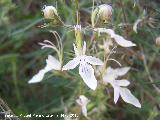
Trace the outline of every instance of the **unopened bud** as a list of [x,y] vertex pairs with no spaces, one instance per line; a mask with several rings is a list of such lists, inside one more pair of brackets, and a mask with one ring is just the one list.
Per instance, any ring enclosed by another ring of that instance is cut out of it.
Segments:
[[44,14],[44,17],[47,19],[54,19],[56,15],[57,17],[58,15],[56,8],[52,6],[44,6],[44,9],[42,10]]
[[160,47],[160,36],[156,38],[155,42],[157,47]]
[[81,29],[81,25],[76,25],[74,26],[75,32],[76,42],[77,48],[82,48],[82,36]]
[[111,6],[107,4],[103,4],[97,7],[99,8],[98,14],[100,19],[105,23],[106,23],[112,19],[112,13],[113,11]]

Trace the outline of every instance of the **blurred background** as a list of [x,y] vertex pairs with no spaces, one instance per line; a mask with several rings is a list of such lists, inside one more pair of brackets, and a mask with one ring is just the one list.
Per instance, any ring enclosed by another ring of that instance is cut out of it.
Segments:
[[[74,33],[68,28],[49,26],[51,27],[41,28],[40,26],[47,22],[43,17],[42,9],[44,5],[51,5],[56,6],[59,14],[64,22],[72,25],[76,24],[75,4],[75,0],[0,0],[0,96],[3,101],[8,104],[10,110],[11,110],[17,115],[23,114],[26,115],[31,113],[40,114],[59,114],[71,111],[73,113],[77,110],[75,100],[77,97],[77,81],[71,80],[63,76],[58,76],[52,75],[46,76],[43,82],[35,84],[28,84],[28,80],[45,65],[45,60],[49,54],[55,55],[54,50],[47,49],[41,50],[37,42],[41,42],[44,40],[51,40],[53,43],[55,40],[54,36],[47,31],[52,30],[56,30],[60,35],[63,41],[65,49],[65,58],[74,56],[69,54],[72,52],[72,44],[74,40]],[[119,48],[118,59],[127,66],[132,66],[132,71],[129,76],[132,84],[131,84],[130,88],[133,93],[142,103],[142,108],[138,109],[130,105],[125,103],[121,100],[115,105],[113,101],[113,96],[107,96],[106,94],[107,100],[103,104],[99,102],[95,101],[95,106],[98,106],[98,110],[97,114],[94,114],[92,120],[160,120],[160,48],[160,39],[156,45],[156,40],[160,34],[160,0],[95,0],[95,5],[99,5],[104,3],[111,4],[114,10],[113,19],[113,25],[117,27],[117,31],[122,35],[136,43],[137,47],[129,49]],[[90,20],[90,13],[92,9],[92,0],[80,0],[79,2],[82,27],[92,22]],[[137,33],[133,32],[133,26],[137,19],[143,20],[138,24]],[[54,120],[58,120],[63,118],[49,118]],[[89,36],[86,35],[85,39],[90,40]],[[70,71],[70,74],[75,75],[74,71]],[[85,119],[84,117],[80,117],[81,120]],[[107,106],[104,111],[103,106]],[[2,103],[1,108],[2,110]]]

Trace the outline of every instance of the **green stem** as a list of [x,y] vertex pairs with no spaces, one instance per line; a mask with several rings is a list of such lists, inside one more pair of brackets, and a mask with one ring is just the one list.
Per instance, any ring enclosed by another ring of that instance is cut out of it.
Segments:
[[19,103],[20,104],[21,104],[21,100],[20,93],[18,86],[17,77],[16,72],[17,74],[16,62],[16,58],[13,58],[12,62],[11,60],[12,68],[12,78],[14,83],[16,94],[17,99]]

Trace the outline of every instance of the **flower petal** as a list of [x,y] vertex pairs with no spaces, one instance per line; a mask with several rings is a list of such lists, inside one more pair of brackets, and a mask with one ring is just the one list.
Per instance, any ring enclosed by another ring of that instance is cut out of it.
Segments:
[[100,59],[90,56],[85,56],[86,63],[87,61],[89,64],[96,65],[103,65],[104,64]]
[[112,37],[110,38],[114,38],[115,34],[116,35],[114,31],[111,29],[106,29],[106,33],[107,33]]
[[115,80],[115,76],[112,74],[106,74],[103,78],[103,83],[107,85],[109,83],[113,85]]
[[69,61],[66,65],[63,66],[62,70],[68,70],[73,69],[80,63],[79,58],[80,57],[78,57],[74,58],[74,59]]
[[113,85],[115,82],[114,82],[117,76],[115,73],[115,70],[110,67],[108,67],[104,76],[103,79],[104,84],[105,84],[109,83]]
[[112,74],[116,71],[114,69],[109,66],[106,71],[107,74]]
[[127,86],[131,83],[127,80],[115,80],[116,84],[119,86]]
[[116,104],[118,100],[120,95],[119,88],[120,87],[114,87],[114,103]]
[[76,56],[79,56],[79,52],[75,44],[73,42],[74,51]]
[[82,106],[82,113],[86,118],[87,116],[87,110],[86,106]]
[[[126,74],[130,69],[130,67],[126,67],[113,69],[114,68],[108,67],[106,71],[106,73],[103,78],[104,82],[104,83],[108,82],[112,84],[115,84],[115,80],[118,76],[122,76]],[[128,81],[125,85],[129,85]],[[126,82],[125,80],[124,82]]]
[[85,55],[86,49],[86,42],[84,40],[83,49],[83,55]]
[[123,67],[121,68],[111,69],[115,71],[114,72],[116,75],[121,76],[125,75],[130,69],[130,67]]
[[120,88],[120,94],[122,98],[125,102],[129,103],[137,107],[141,108],[141,105],[138,99],[134,96],[133,95],[130,91],[129,89],[125,88]]
[[86,63],[82,63],[84,64],[80,64],[79,69],[79,73],[81,76],[86,85],[93,90],[95,90],[97,86],[97,81],[94,75],[94,70],[91,65],[90,65]]
[[136,46],[136,44],[135,44],[130,41],[126,40],[121,36],[117,34],[111,29],[106,29],[106,33],[110,34],[111,38],[114,38],[115,40],[119,45],[123,47],[127,47]]
[[29,85],[31,83],[34,83],[41,82],[43,78],[45,73],[47,72],[49,72],[44,69],[43,69],[41,70],[40,70],[37,74],[33,76],[31,80],[28,81]]
[[40,70],[37,74],[33,76],[31,80],[28,81],[28,83],[36,83],[42,81],[43,78],[45,74],[46,73],[52,70],[60,70],[61,69],[61,65],[59,61],[54,57],[50,55],[49,55],[47,59],[46,60],[46,64],[45,68]]
[[123,47],[127,47],[136,46],[136,44],[135,44],[130,41],[126,40],[121,36],[115,33],[114,30],[110,29],[102,28],[98,28],[93,30],[96,31],[100,33],[106,33],[110,35],[112,39],[113,37],[117,43],[121,46]]
[[95,28],[94,31],[101,33],[106,33],[110,35],[112,39],[114,37],[115,33],[112,29],[100,28]]
[[125,40],[122,36],[115,34],[114,38],[115,40],[120,46],[125,47],[130,47],[135,46],[137,45],[131,42],[132,41]]
[[49,55],[47,60],[46,61],[48,68],[56,70],[60,70],[61,68],[61,63],[54,57],[50,55]]

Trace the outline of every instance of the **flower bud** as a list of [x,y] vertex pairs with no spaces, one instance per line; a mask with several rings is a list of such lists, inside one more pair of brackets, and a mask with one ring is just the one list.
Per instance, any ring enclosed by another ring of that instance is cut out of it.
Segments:
[[155,42],[157,47],[160,47],[160,36],[156,38]]
[[47,19],[54,19],[56,14],[57,17],[58,15],[56,8],[52,6],[44,6],[44,9],[42,10],[44,14],[44,17]]
[[105,23],[106,23],[111,20],[112,16],[112,11],[113,11],[111,6],[107,4],[103,4],[97,7],[99,8],[98,14],[99,18]]
[[77,48],[80,48],[78,49],[82,48],[82,36],[81,29],[81,25],[76,25],[74,26],[75,32],[76,42]]

